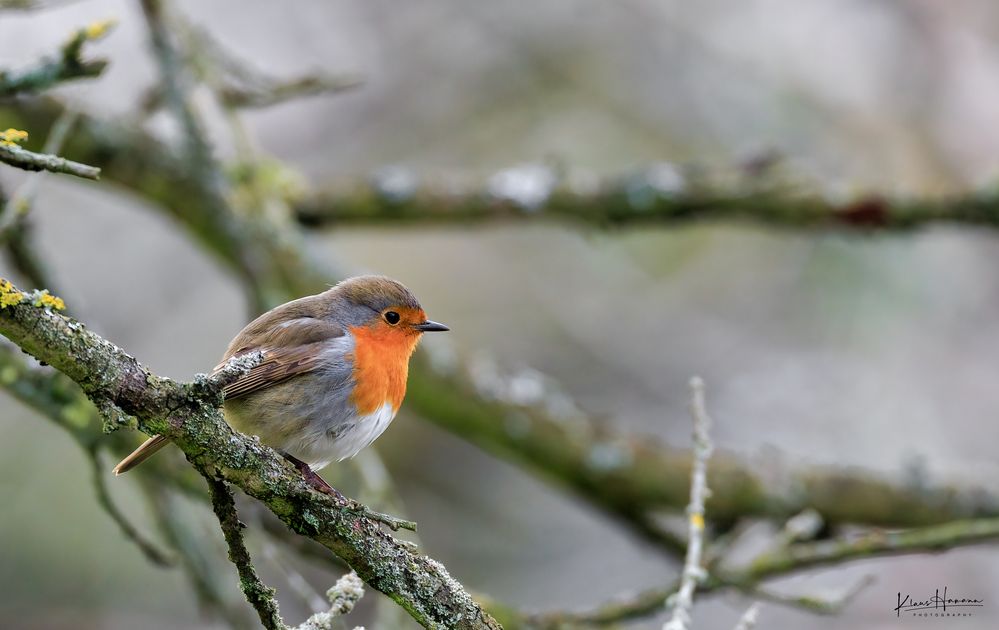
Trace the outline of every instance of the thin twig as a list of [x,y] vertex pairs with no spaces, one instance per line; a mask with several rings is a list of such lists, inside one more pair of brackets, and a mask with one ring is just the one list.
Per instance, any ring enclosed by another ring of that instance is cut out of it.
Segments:
[[258,576],[243,540],[242,530],[244,526],[238,519],[233,495],[227,484],[222,480],[206,475],[213,508],[217,516],[229,550],[229,558],[236,567],[239,575],[240,586],[247,600],[257,612],[263,626],[268,630],[287,630],[280,616],[274,590],[263,583]]
[[0,236],[0,242],[4,246],[6,255],[13,269],[24,277],[35,288],[46,288],[52,291],[57,291],[57,286],[52,278],[52,274],[47,261],[43,260],[35,246],[34,233],[35,227],[29,217],[22,217]]
[[28,171],[46,171],[72,175],[86,179],[99,180],[101,169],[54,155],[32,152],[17,146],[0,143],[0,162]]
[[[25,214],[21,214],[11,225],[4,229],[0,229],[0,244],[3,248],[4,252],[12,267],[35,288],[46,288],[50,290],[56,289],[48,266],[37,253],[33,237],[34,227]],[[0,208],[7,205],[4,189],[0,185]]]
[[100,75],[107,65],[107,61],[103,59],[87,60],[82,59],[82,50],[85,43],[101,39],[116,25],[113,20],[96,21],[84,28],[77,29],[60,49],[58,56],[44,59],[35,67],[19,72],[0,71],[0,98],[41,91],[61,82],[82,78],[92,78]]
[[208,169],[202,175],[214,181],[215,185],[221,184],[217,164],[214,158],[204,130],[204,126],[190,102],[189,79],[182,60],[172,41],[167,23],[166,10],[161,0],[141,0],[141,4],[149,32],[153,53],[159,68],[167,105],[182,127],[186,158],[193,162],[194,167]]
[[726,585],[748,585],[769,578],[820,566],[839,564],[851,560],[893,555],[946,551],[955,547],[989,541],[999,540],[999,518],[951,521],[953,522],[927,527],[896,531],[873,530],[859,535],[791,545],[762,553],[754,559],[744,569],[720,570],[709,577],[709,583],[716,579]]
[[211,536],[206,536],[204,530],[200,527],[203,523],[192,521],[190,513],[182,509],[183,505],[178,494],[174,490],[163,485],[158,479],[146,474],[144,468],[137,471],[145,497],[158,527],[178,555],[182,567],[199,604],[203,609],[220,617],[232,628],[246,628],[257,623],[256,619],[251,618],[241,598],[237,600],[231,596],[226,587],[227,571],[224,575],[215,559],[217,552]]
[[[266,586],[258,576],[244,542],[242,530],[245,526],[239,521],[233,495],[227,484],[222,480],[206,475],[214,511],[217,516],[229,549],[229,559],[236,565],[241,588],[247,600],[257,612],[264,627],[268,630],[289,630],[280,615],[274,589]],[[317,612],[304,622],[290,630],[332,630],[335,619],[351,612],[364,593],[363,581],[352,571],[342,577],[326,593],[331,605],[327,611]]]
[[758,602],[754,602],[744,613],[739,620],[733,630],[752,630],[756,625],[758,617],[760,605]]
[[363,582],[353,571],[341,577],[327,592],[327,597],[330,602],[329,610],[314,614],[307,620],[291,630],[333,630],[336,619],[350,613],[356,604],[364,594]]
[[663,625],[663,630],[684,630],[689,627],[694,593],[698,584],[705,578],[705,571],[701,564],[701,554],[704,542],[705,518],[705,504],[710,492],[707,486],[707,464],[713,448],[709,433],[711,422],[706,410],[704,396],[704,381],[699,377],[693,377],[690,382],[691,396],[690,409],[693,421],[694,461],[691,479],[690,502],[687,509],[688,519],[688,546],[679,589],[675,595],[671,596],[672,612],[670,619]]
[[[3,209],[0,215],[0,238],[4,237],[5,233],[26,216],[30,209],[35,196],[41,184],[45,179],[48,172],[43,170],[27,177],[23,184],[17,189],[3,205]],[[79,111],[71,107],[67,107],[51,128],[41,151],[44,154],[56,154],[60,152],[68,135],[79,115]],[[44,285],[38,288],[54,288]]]
[[154,565],[162,567],[170,567],[175,566],[176,560],[172,555],[162,550],[154,543],[143,535],[135,525],[131,523],[125,515],[114,502],[107,487],[103,464],[100,455],[99,449],[96,445],[89,450],[89,459],[91,463],[93,481],[98,503],[119,527],[126,538],[136,544],[142,552]]
[[[303,575],[291,566],[279,552],[275,543],[264,536],[261,546],[261,552],[265,560],[282,573],[288,586],[310,610],[317,611],[322,609],[326,604],[319,592],[311,586]],[[259,525],[259,519],[256,524]]]
[[875,579],[872,575],[866,575],[841,593],[831,597],[825,597],[817,595],[800,595],[779,593],[767,588],[760,587],[744,591],[747,594],[769,602],[801,609],[812,613],[824,615],[834,615],[840,612],[867,587],[874,583]]
[[193,69],[199,78],[212,89],[224,108],[246,108],[265,107],[300,97],[341,92],[356,88],[363,83],[361,77],[353,75],[332,75],[324,73],[313,73],[290,79],[286,79],[270,76],[235,55],[218,42],[208,30],[180,16],[174,16],[173,22],[185,53],[185,60]]

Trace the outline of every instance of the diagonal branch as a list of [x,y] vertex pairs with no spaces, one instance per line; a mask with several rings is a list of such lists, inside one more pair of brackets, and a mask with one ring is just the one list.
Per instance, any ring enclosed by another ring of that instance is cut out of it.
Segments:
[[168,436],[202,475],[222,478],[262,502],[293,530],[322,544],[346,561],[369,585],[391,597],[426,627],[451,627],[461,629],[499,628],[440,564],[413,551],[381,530],[376,522],[364,516],[363,506],[348,499],[337,499],[313,490],[287,462],[272,450],[230,429],[218,411],[224,379],[235,377],[233,373],[220,378],[201,377],[186,385],[155,375],[115,345],[86,329],[79,323],[32,302],[9,283],[0,283],[0,333],[41,361],[48,363],[78,383],[90,398],[136,418],[143,432]]
[[115,24],[113,20],[97,21],[75,31],[60,49],[58,56],[46,58],[33,67],[19,72],[0,71],[0,98],[17,96],[26,93],[42,91],[59,83],[76,79],[98,77],[109,63],[105,59],[88,60],[82,59],[82,49],[85,43],[103,38]]
[[163,551],[152,541],[147,538],[125,515],[114,502],[109,491],[105,477],[105,472],[100,455],[100,451],[95,444],[88,452],[96,495],[99,504],[104,510],[118,525],[123,535],[140,549],[147,559],[155,565],[162,567],[171,567],[177,562],[168,552]]

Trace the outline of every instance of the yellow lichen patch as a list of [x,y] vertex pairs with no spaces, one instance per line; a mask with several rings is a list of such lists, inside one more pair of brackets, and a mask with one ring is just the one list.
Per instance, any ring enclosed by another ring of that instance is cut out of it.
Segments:
[[65,303],[62,298],[49,294],[47,290],[42,290],[36,294],[33,304],[34,306],[58,310],[65,310]]
[[24,297],[24,294],[16,289],[12,283],[5,279],[0,279],[0,309],[15,305],[21,303]]
[[690,515],[690,521],[694,528],[698,530],[703,530],[705,525],[705,521],[703,515],[699,513],[694,513]]
[[83,29],[84,36],[90,40],[95,40],[103,37],[117,24],[117,20],[111,19],[107,19],[105,20],[95,21]]
[[28,138],[28,133],[25,131],[12,128],[8,128],[7,130],[0,132],[0,145],[9,146],[15,146]]

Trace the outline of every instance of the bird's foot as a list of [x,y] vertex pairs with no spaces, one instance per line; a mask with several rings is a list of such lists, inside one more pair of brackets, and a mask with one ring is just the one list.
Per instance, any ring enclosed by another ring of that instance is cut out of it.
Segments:
[[339,502],[347,504],[348,509],[369,519],[382,523],[394,531],[405,529],[415,532],[418,525],[414,522],[371,510],[370,508],[347,498],[340,491],[333,487],[321,477],[306,463],[290,455],[283,453],[284,457],[296,467],[310,486],[319,491],[334,497]]
[[333,487],[315,472],[311,468],[308,464],[286,453],[282,455],[295,466],[299,470],[306,482],[315,489],[319,491],[332,496],[339,501],[347,502],[348,500],[340,491]]

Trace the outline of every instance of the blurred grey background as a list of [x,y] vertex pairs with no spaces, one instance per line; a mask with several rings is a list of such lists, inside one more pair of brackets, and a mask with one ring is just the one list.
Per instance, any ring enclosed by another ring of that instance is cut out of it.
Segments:
[[[348,94],[314,98],[251,113],[246,118],[260,149],[299,170],[316,188],[367,177],[388,164],[424,175],[487,177],[499,168],[545,159],[602,174],[616,174],[658,160],[722,167],[776,149],[790,169],[830,194],[938,195],[995,186],[999,167],[999,5],[984,0],[891,2],[754,0],[744,2],[560,1],[533,3],[259,2],[178,2],[175,8],[258,68],[286,77],[314,70],[361,73],[366,85]],[[313,236],[308,246],[351,271],[380,271],[405,281],[452,334],[425,341],[514,370],[536,368],[562,385],[580,407],[627,431],[687,445],[686,380],[696,373],[706,377],[717,445],[757,462],[856,465],[884,472],[987,485],[997,475],[995,410],[999,404],[998,238],[987,230],[940,227],[894,237],[797,232],[740,224],[592,231],[565,226],[520,224],[467,227],[348,229]],[[532,610],[586,607],[673,579],[677,567],[577,501],[405,413],[377,444],[428,552],[469,588]],[[6,628],[210,628],[180,574],[151,568],[94,503],[85,458],[61,431],[3,396],[0,432],[0,626]],[[35,208],[41,246],[74,313],[161,374],[184,379],[212,367],[248,315],[237,285],[167,219],[113,188],[49,176]],[[865,562],[785,581],[780,587],[802,593],[836,593],[868,573],[877,579],[839,616],[821,617],[766,604],[761,628],[903,628],[915,623],[893,615],[896,591],[921,592],[945,585],[985,597],[986,609],[961,627],[994,628],[999,617],[999,554],[980,546],[942,555]],[[136,3],[88,0],[31,13],[0,12],[0,67],[19,68],[57,49],[70,31],[99,18],[116,17],[118,30],[89,50],[113,61],[103,78],[59,88],[56,93],[99,113],[127,116],[156,77]],[[735,596],[711,596],[695,607],[697,628],[731,627],[748,602]],[[232,141],[220,119],[212,118],[212,129],[221,156],[232,156]],[[278,584],[287,620],[298,623],[308,612]],[[130,513],[143,518],[124,477],[111,485]],[[332,574],[307,566],[301,569],[324,591]],[[4,167],[0,182],[13,189],[23,176]],[[155,130],[173,133],[166,120],[152,120]],[[635,627],[658,628],[662,619],[648,619]],[[218,536],[206,518],[204,536]]]

